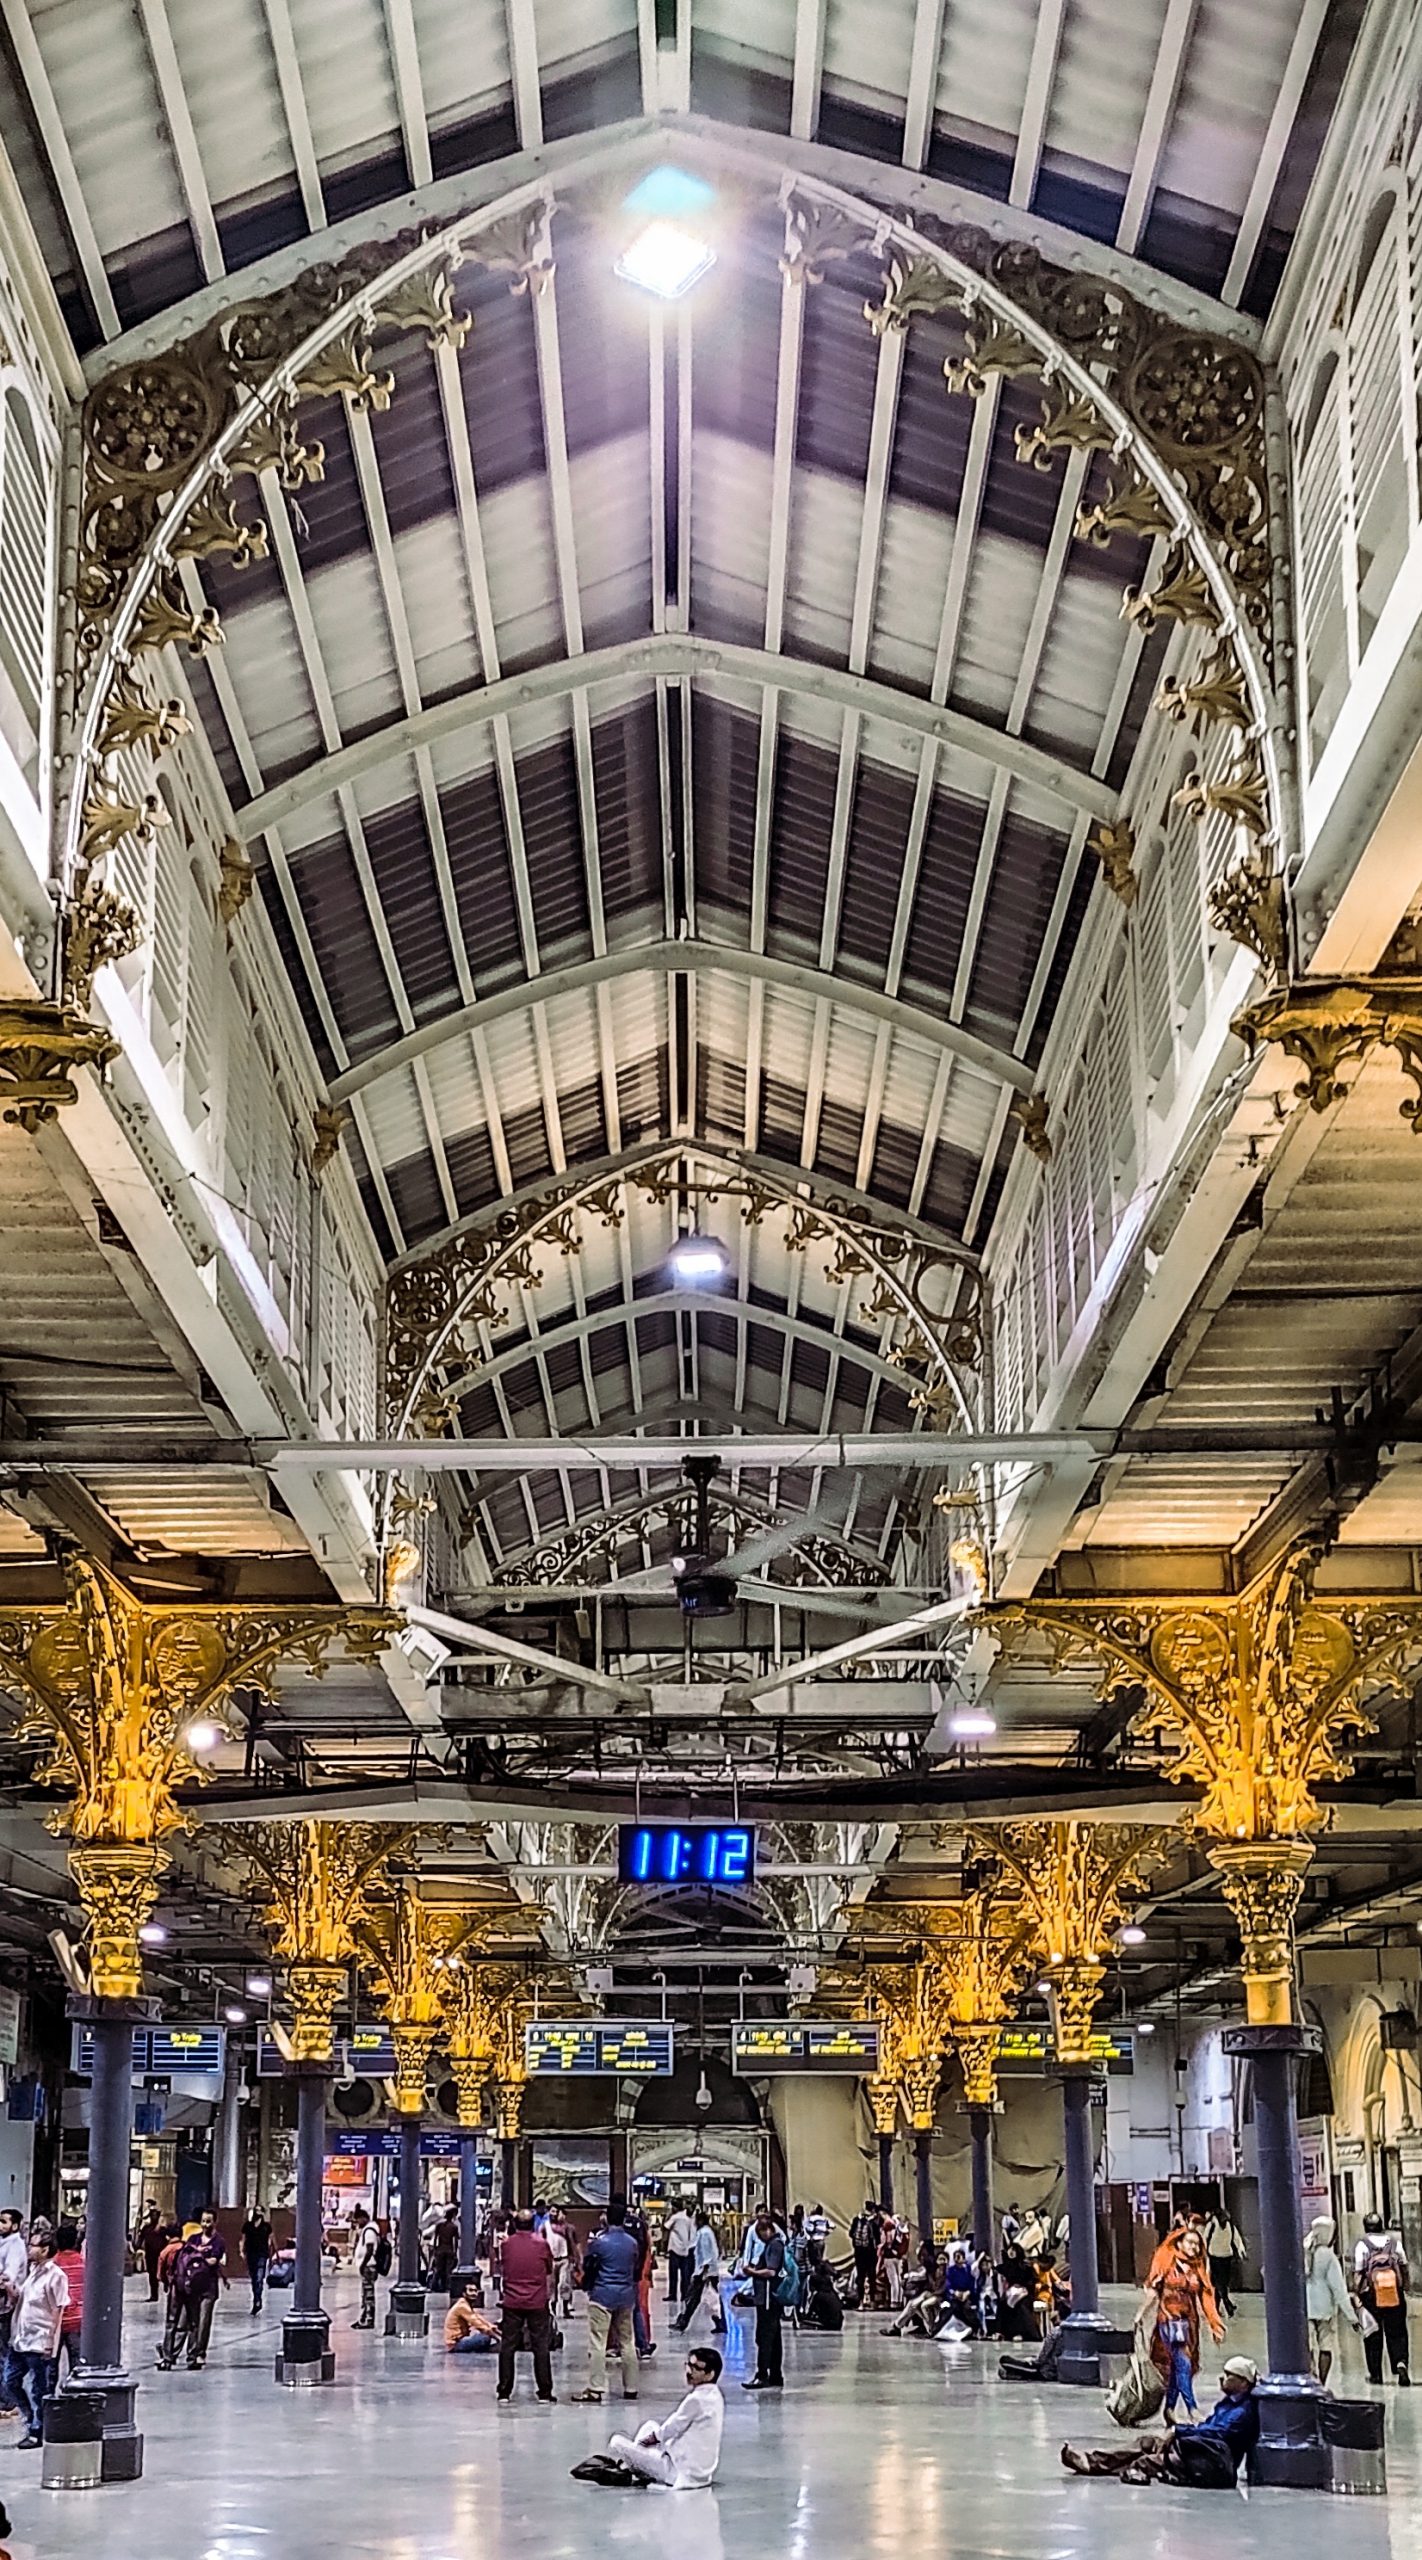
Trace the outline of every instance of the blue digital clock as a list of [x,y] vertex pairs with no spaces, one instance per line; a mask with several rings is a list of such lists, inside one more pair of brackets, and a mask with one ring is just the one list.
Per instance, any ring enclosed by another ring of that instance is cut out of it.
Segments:
[[748,1827],[685,1827],[651,1824],[619,1826],[619,1875],[622,1882],[665,1886],[688,1885],[743,1887],[755,1881],[755,1831]]

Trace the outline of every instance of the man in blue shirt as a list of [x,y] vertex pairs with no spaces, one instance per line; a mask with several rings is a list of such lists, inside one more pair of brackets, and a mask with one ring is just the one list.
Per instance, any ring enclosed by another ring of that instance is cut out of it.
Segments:
[[582,2280],[588,2299],[588,2365],[584,2388],[572,2397],[582,2403],[601,2403],[609,2343],[620,2358],[624,2398],[634,2401],[638,2396],[639,2371],[634,2322],[641,2251],[639,2241],[627,2227],[627,2202],[619,2196],[608,2204],[605,2227],[595,2234],[584,2251]]
[[1221,2369],[1221,2398],[1210,2415],[1193,2426],[1169,2428],[1162,2437],[1147,2437],[1128,2447],[1084,2451],[1063,2444],[1060,2457],[1066,2469],[1083,2476],[1117,2476],[1137,2485],[1161,2480],[1183,2486],[1228,2487],[1259,2437],[1259,2410],[1253,2395],[1259,2374],[1251,2358],[1237,2356],[1229,2358]]

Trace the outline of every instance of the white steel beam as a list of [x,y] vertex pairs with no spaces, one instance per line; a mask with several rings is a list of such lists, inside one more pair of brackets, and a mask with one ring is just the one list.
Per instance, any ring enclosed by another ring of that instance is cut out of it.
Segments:
[[407,166],[412,186],[420,189],[431,183],[433,173],[416,27],[411,0],[383,0],[387,46],[394,80]]
[[1164,148],[1198,11],[1199,0],[1169,0],[1117,232],[1117,248],[1134,254],[1149,216]]
[[206,281],[211,282],[225,275],[225,262],[188,97],[185,90],[165,0],[138,0],[139,14],[171,144],[190,225]]
[[308,227],[314,233],[326,228],[324,196],[297,48],[290,20],[289,0],[262,0],[281,98]]
[[1261,149],[1220,297],[1228,305],[1236,305],[1243,294],[1264,227],[1312,61],[1327,17],[1329,0],[1298,0],[1297,23],[1276,101]]
[[389,760],[469,729],[598,685],[627,685],[641,679],[703,680],[794,694],[876,718],[994,765],[1095,818],[1115,816],[1119,796],[1075,765],[984,720],[876,678],[780,652],[671,631],[617,643],[507,677],[493,675],[485,652],[486,681],[316,760],[236,813],[237,828],[245,840],[333,792],[337,785],[378,769]]
[[25,91],[29,98],[95,316],[106,339],[121,335],[122,325],[108,280],[102,253],[69,146],[67,133],[48,75],[27,0],[0,0],[0,9]]
[[1029,209],[1038,177],[1048,121],[1065,11],[1065,0],[1038,0],[1037,17],[1008,199],[1010,206]]

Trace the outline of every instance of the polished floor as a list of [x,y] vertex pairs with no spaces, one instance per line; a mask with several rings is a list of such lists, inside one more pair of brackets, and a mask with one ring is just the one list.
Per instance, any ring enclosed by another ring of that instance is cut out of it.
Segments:
[[[568,2470],[622,2421],[613,2381],[602,2408],[494,2408],[491,2364],[351,2333],[352,2283],[338,2278],[329,2288],[340,2361],[337,2385],[320,2393],[284,2393],[271,2379],[279,2310],[251,2319],[236,2286],[219,2307],[210,2364],[201,2374],[151,2372],[156,2316],[131,2285],[130,2363],[148,2377],[140,2399],[148,2466],[143,2483],[78,2496],[40,2491],[37,2463],[0,2434],[0,2488],[12,2516],[15,2560],[102,2552],[104,2560],[380,2560],[692,2560],[888,2560],[951,2553],[954,2560],[1212,2560],[1334,2560],[1343,2533],[1351,2560],[1418,2560],[1422,2547],[1422,2392],[1390,2393],[1390,2498],[1350,2502],[1278,2492],[1231,2499],[1067,2479],[1056,2459],[1061,2436],[1121,2441],[1093,2395],[995,2382],[996,2350],[890,2341],[880,2320],[849,2317],[843,2339],[791,2338],[783,2398],[742,2395],[747,2333],[732,2336],[723,2470],[715,2493],[604,2493],[571,2481]],[[644,2372],[640,2416],[654,2416],[680,2394],[680,2360],[665,2343]],[[564,2394],[580,2379],[581,2318],[557,2367]],[[1232,2342],[1250,2352],[1260,2343],[1258,2304],[1245,2303]],[[1361,2359],[1351,2352],[1341,2387],[1361,2387]]]

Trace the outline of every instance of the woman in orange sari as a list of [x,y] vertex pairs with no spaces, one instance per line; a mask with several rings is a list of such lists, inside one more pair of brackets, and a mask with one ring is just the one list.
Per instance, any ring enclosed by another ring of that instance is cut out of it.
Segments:
[[1164,2379],[1166,2391],[1164,2414],[1168,2422],[1178,2399],[1191,2419],[1197,2414],[1193,2386],[1200,2360],[1200,2329],[1202,2313],[1217,2344],[1224,2342],[1225,2331],[1216,2302],[1202,2236],[1189,2226],[1177,2235],[1168,2262],[1160,2264],[1163,2252],[1158,2253],[1147,2292],[1155,2296],[1157,2315],[1150,2358]]

